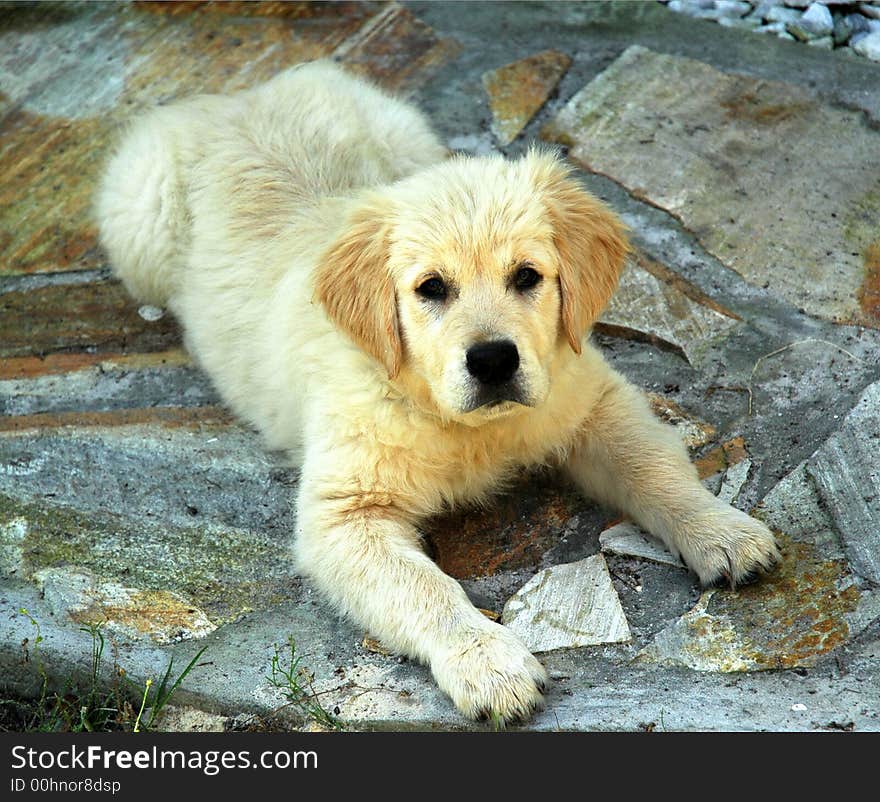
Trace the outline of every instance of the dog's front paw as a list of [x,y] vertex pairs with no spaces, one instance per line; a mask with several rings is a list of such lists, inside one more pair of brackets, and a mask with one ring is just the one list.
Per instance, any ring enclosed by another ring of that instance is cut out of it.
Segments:
[[443,657],[432,662],[432,670],[440,688],[449,695],[461,712],[471,718],[481,720],[489,719],[500,725],[525,720],[541,705],[547,678],[545,669],[516,637],[502,626],[486,622],[488,626],[477,630],[455,643]]
[[759,575],[773,569],[780,559],[780,554],[772,532],[761,522],[735,508],[719,502],[718,506],[689,520],[683,530],[677,533],[676,544],[681,556],[687,564],[699,577],[704,586],[727,585],[731,588],[754,581]]

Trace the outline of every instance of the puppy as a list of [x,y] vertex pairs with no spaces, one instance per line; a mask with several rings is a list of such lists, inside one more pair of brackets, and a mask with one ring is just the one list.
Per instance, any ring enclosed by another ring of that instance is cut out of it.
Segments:
[[554,154],[533,150],[514,162],[499,157],[451,158],[419,111],[325,61],[290,68],[263,86],[227,97],[203,96],[156,110],[134,124],[106,169],[95,204],[101,242],[128,291],[139,301],[169,308],[182,324],[186,345],[235,412],[261,432],[269,448],[285,450],[301,464],[295,545],[297,564],[334,605],[392,649],[428,664],[437,682],[466,716],[509,721],[525,718],[540,704],[546,671],[513,634],[476,611],[457,582],[444,574],[421,550],[419,521],[459,503],[483,500],[523,466],[551,464],[568,472],[586,495],[624,512],[681,556],[704,584],[745,582],[778,560],[776,544],[767,527],[717,499],[701,485],[675,430],[656,420],[641,393],[610,368],[587,340],[591,326],[614,290],[628,248],[622,223],[583,189]]

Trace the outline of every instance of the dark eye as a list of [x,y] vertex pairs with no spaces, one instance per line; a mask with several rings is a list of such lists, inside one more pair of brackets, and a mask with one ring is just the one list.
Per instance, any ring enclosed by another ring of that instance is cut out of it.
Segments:
[[517,290],[524,291],[533,288],[540,282],[542,277],[536,270],[529,266],[521,266],[516,272],[514,276],[514,285]]
[[443,280],[436,276],[427,279],[416,288],[416,292],[424,298],[431,300],[444,300],[447,295],[447,288]]

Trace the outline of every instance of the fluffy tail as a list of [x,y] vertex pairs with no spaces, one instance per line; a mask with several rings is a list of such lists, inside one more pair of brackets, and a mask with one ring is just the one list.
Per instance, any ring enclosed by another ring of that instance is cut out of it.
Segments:
[[111,261],[114,271],[136,300],[158,306],[166,306],[175,291],[189,236],[186,189],[172,120],[164,119],[170,110],[160,109],[140,121],[129,131],[118,150],[106,167],[95,202],[95,214],[99,229],[100,242]]

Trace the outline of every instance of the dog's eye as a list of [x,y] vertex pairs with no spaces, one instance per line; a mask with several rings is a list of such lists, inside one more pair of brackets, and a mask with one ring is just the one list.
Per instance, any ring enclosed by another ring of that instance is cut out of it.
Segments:
[[444,300],[447,295],[447,288],[443,280],[436,276],[427,279],[416,288],[416,292],[424,298],[431,300]]
[[536,270],[529,266],[523,266],[519,268],[514,276],[514,285],[517,290],[524,291],[532,288],[540,282],[542,277]]

